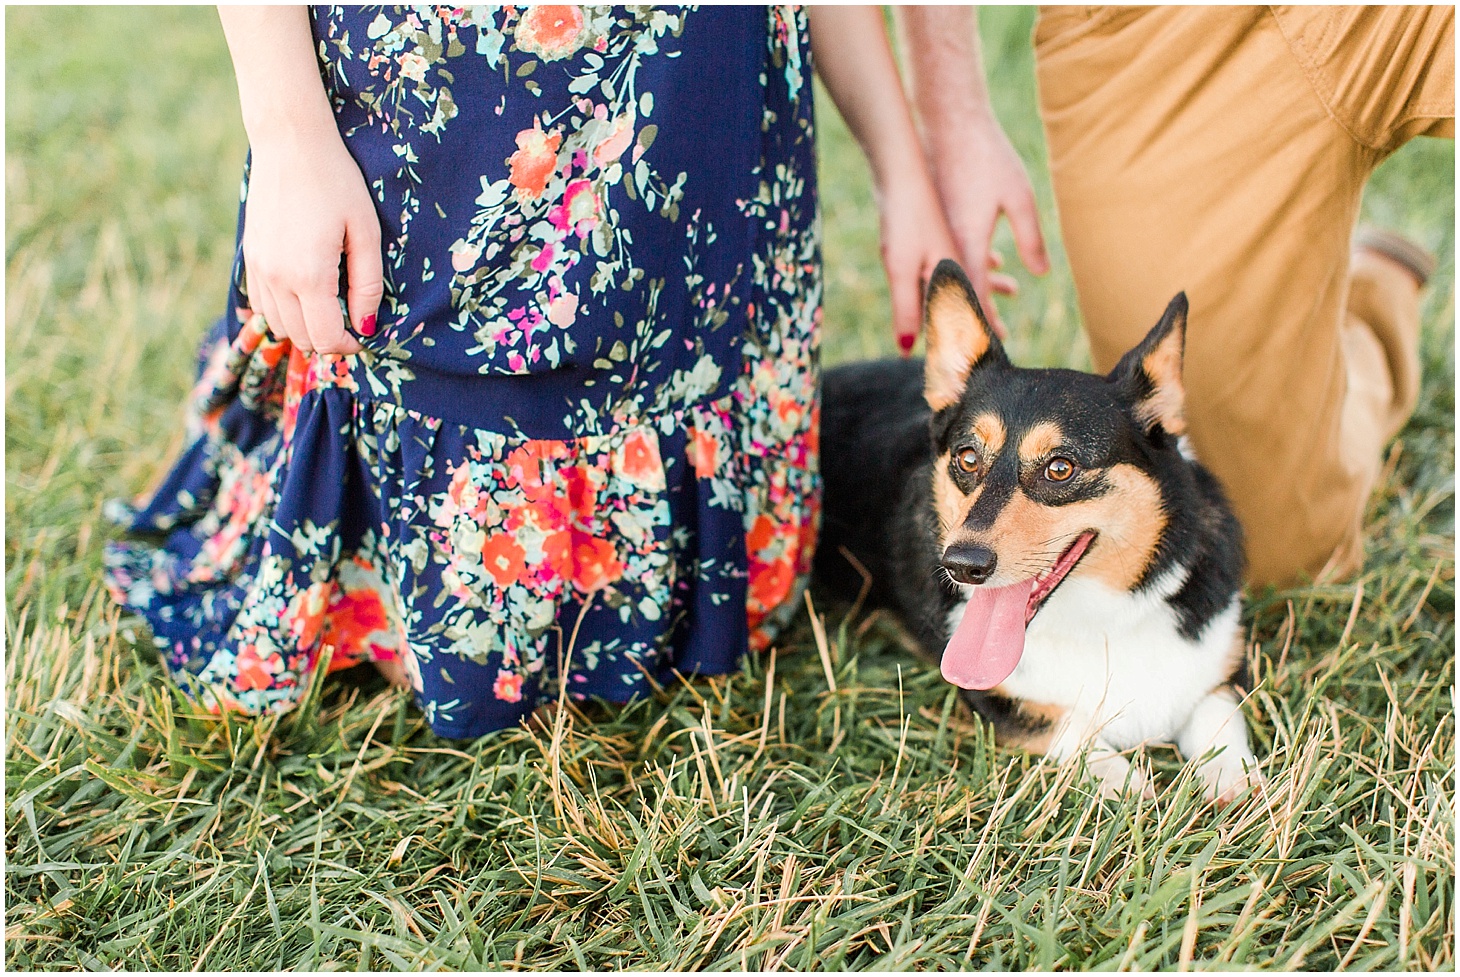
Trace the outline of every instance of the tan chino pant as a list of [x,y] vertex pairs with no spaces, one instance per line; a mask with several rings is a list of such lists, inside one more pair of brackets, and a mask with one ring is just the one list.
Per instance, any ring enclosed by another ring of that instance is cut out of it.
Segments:
[[1185,371],[1191,439],[1199,457],[1223,482],[1246,530],[1250,580],[1259,585],[1351,573],[1362,560],[1361,518],[1380,469],[1383,446],[1412,412],[1418,392],[1418,299],[1413,280],[1394,263],[1349,251],[1364,183],[1377,164],[1413,135],[1454,135],[1453,7],[1182,7],[1126,8],[1061,7],[1042,9],[1035,36],[1039,90],[1060,220],[1097,369],[1104,371],[1145,335],[1175,292],[1186,290],[1191,304]]

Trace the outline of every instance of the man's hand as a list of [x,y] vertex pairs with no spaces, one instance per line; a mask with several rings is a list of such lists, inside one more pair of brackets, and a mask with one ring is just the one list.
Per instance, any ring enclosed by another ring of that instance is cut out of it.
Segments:
[[935,184],[961,260],[994,328],[1003,336],[1007,332],[992,299],[992,294],[1017,295],[1017,282],[1009,275],[1000,273],[1002,258],[990,245],[1000,214],[1009,220],[1020,259],[1029,272],[1041,276],[1050,268],[1032,190],[1024,167],[1002,130],[990,115],[988,124],[971,123],[952,133],[945,129],[933,142],[957,144],[962,150],[932,151]]
[[1011,295],[1018,291],[1014,278],[999,272],[1003,258],[991,249],[992,236],[1000,214],[1010,221],[1020,259],[1032,274],[1045,274],[1049,266],[1032,190],[1025,168],[994,115],[987,94],[974,14],[970,7],[894,7],[903,42],[904,60],[923,143],[943,210],[963,265],[994,328],[1002,337],[1007,332],[992,298],[995,293]]

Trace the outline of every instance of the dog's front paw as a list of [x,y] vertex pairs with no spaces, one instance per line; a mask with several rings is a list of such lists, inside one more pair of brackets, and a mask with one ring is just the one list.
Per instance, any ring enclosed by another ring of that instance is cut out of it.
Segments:
[[1102,797],[1117,801],[1126,793],[1138,793],[1149,799],[1155,796],[1154,788],[1149,778],[1139,765],[1133,764],[1125,757],[1115,752],[1093,751],[1089,754],[1087,768],[1097,779]]
[[1255,757],[1249,753],[1225,751],[1203,762],[1197,770],[1204,784],[1204,796],[1221,807],[1225,807],[1249,790],[1265,782]]

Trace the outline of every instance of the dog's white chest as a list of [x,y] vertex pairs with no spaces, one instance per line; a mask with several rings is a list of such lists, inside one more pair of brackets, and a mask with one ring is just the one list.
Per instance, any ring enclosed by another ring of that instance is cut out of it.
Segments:
[[[1181,583],[1176,578],[1139,595],[1115,591],[1099,583],[1072,578],[1063,582],[1030,624],[1020,663],[1002,684],[1003,690],[1017,699],[1063,707],[1093,720],[1102,739],[1121,750],[1152,740],[1172,740],[1201,698],[1228,678],[1232,645],[1241,610],[1238,600],[1210,622],[1196,641],[1182,637],[1175,613],[1163,599]],[[950,614],[950,626],[956,626],[964,610],[962,604]]]

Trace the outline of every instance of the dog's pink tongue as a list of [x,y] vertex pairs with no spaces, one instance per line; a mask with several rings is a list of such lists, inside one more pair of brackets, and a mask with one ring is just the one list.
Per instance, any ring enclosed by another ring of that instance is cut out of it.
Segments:
[[1011,673],[1019,662],[1025,644],[1026,608],[1036,581],[1032,578],[1006,587],[974,587],[961,621],[948,643],[942,656],[941,671],[946,680],[962,688],[986,690],[995,687]]

